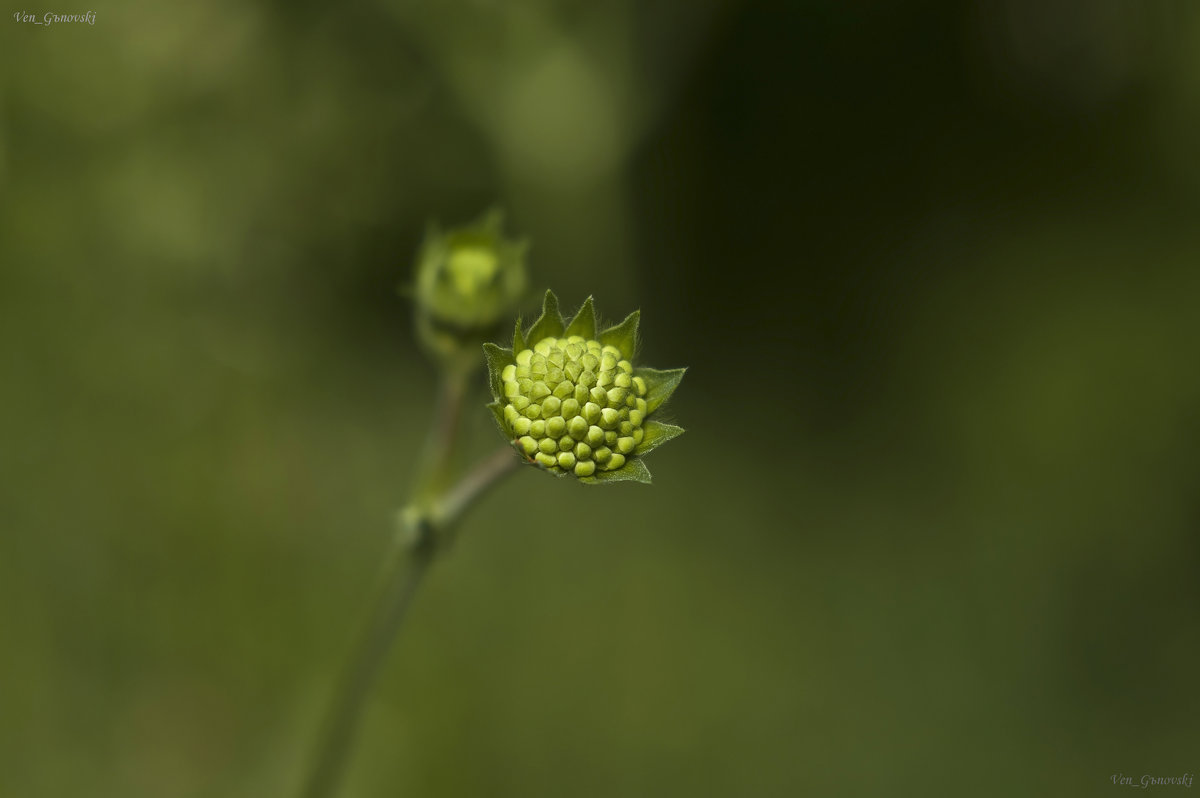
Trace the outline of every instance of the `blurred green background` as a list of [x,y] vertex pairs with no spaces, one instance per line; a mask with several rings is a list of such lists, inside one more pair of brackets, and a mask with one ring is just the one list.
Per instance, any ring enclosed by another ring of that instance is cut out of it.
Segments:
[[[1097,795],[1114,791],[1110,775],[1179,775],[1200,769],[1200,468],[1200,8],[1185,2],[586,2],[582,0],[154,3],[131,0],[99,5],[95,25],[0,24],[0,796],[290,796],[299,784],[323,707],[361,621],[424,435],[435,376],[413,345],[411,309],[398,296],[429,218],[460,224],[497,201],[532,244],[533,284],[577,305],[590,292],[610,318],[642,308],[645,363],[692,368],[669,408],[689,433],[649,459],[657,484],[591,489],[521,472],[467,517],[458,546],[434,571],[390,661],[366,722],[344,795],[498,796]],[[470,430],[480,453],[498,440],[482,403]]]

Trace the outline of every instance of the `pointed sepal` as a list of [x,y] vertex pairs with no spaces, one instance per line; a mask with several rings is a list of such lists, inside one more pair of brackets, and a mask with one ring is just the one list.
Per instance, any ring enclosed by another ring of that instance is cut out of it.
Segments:
[[599,471],[590,477],[582,478],[579,481],[585,484],[604,484],[627,481],[647,484],[651,484],[652,480],[650,472],[643,461],[635,458],[628,461],[619,469],[611,471]]
[[646,400],[648,413],[652,413],[660,407],[675,391],[687,370],[686,368],[667,370],[660,370],[649,368],[638,368],[636,374],[646,382],[647,390]]
[[565,331],[565,337],[578,335],[586,339],[596,339],[596,320],[593,301],[593,297],[589,295]]
[[515,362],[512,350],[502,348],[490,342],[483,345],[484,354],[488,369],[489,383],[494,397],[498,398],[504,396],[502,373],[505,367]]
[[504,407],[498,400],[487,404],[488,409],[492,412],[499,429],[504,437],[509,438],[509,433],[506,427],[504,415]]
[[610,345],[616,347],[625,359],[633,361],[637,344],[637,334],[640,317],[640,311],[633,311],[620,323],[600,333],[599,338],[600,343],[606,346]]
[[522,319],[518,315],[516,322],[513,336],[512,349],[514,354],[528,348],[522,330]]
[[543,303],[542,314],[534,323],[526,335],[526,341],[530,344],[535,344],[546,337],[558,337],[562,335],[565,329],[565,324],[560,312],[556,295],[551,290],[547,290]]
[[643,439],[634,452],[636,456],[641,457],[670,440],[684,433],[684,428],[654,420],[648,420],[643,425]]

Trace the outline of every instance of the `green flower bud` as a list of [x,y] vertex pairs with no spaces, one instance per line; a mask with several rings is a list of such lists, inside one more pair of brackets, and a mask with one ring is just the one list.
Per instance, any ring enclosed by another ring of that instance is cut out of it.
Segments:
[[601,407],[597,404],[593,402],[589,402],[582,408],[582,417],[589,425],[593,425],[599,422],[601,415]]
[[495,336],[501,323],[513,313],[527,291],[526,241],[505,238],[502,232],[502,212],[493,209],[471,224],[443,232],[435,223],[430,225],[418,254],[414,285],[410,289],[415,302],[418,337],[426,349],[436,358],[458,369],[474,368],[477,363],[477,345]]
[[651,478],[642,458],[659,445],[684,432],[681,428],[656,420],[655,413],[676,389],[686,369],[664,371],[634,366],[633,358],[638,346],[637,332],[639,315],[636,311],[619,324],[598,332],[591,297],[568,324],[561,316],[555,294],[547,292],[541,317],[525,332],[518,320],[511,350],[484,344],[493,396],[492,410],[502,433],[527,460],[559,476],[571,475],[586,483],[626,480],[649,482]]
[[[568,424],[568,431],[571,437],[578,440],[582,440],[587,434],[589,427],[586,421],[578,415],[571,415]],[[564,410],[564,413],[568,411]]]
[[566,429],[566,421],[559,415],[547,420],[546,425],[546,434],[552,437],[557,438],[562,436]]

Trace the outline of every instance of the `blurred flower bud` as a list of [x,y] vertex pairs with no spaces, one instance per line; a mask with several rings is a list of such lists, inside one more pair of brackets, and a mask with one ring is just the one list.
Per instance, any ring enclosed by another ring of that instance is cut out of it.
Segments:
[[418,335],[426,349],[438,359],[470,369],[477,361],[479,345],[494,336],[501,322],[512,317],[525,293],[528,279],[526,264],[527,240],[506,239],[502,232],[503,214],[494,208],[473,224],[445,231],[432,223],[418,254],[414,294]]

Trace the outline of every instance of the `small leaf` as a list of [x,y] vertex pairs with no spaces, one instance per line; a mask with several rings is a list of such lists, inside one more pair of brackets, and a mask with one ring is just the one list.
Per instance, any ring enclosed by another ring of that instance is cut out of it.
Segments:
[[542,315],[534,323],[526,336],[527,344],[534,344],[547,337],[558,337],[563,334],[565,327],[564,321],[559,310],[557,296],[548,289],[544,298]]
[[615,346],[622,354],[625,359],[633,361],[637,342],[637,332],[640,316],[640,311],[634,311],[619,324],[600,333],[599,340],[601,344]]
[[596,323],[593,298],[589,295],[564,333],[566,337],[577,335],[590,340],[596,337]]
[[594,476],[578,479],[585,484],[595,484],[628,481],[632,481],[647,484],[651,483],[651,474],[641,459],[635,458],[627,461],[623,467],[614,471],[599,471]]
[[636,374],[644,379],[647,385],[647,391],[646,400],[648,413],[652,413],[666,401],[677,388],[687,369],[660,370],[649,368],[638,368]]
[[524,336],[522,332],[522,320],[519,315],[516,321],[513,338],[512,351],[518,353],[527,348]]
[[666,442],[682,434],[685,430],[679,426],[663,423],[653,420],[648,420],[643,424],[644,437],[633,453],[638,456],[644,455]]
[[502,373],[505,366],[516,363],[512,350],[502,348],[490,342],[483,345],[484,352],[488,367],[489,381],[494,398],[504,397],[503,388]]
[[498,400],[487,405],[488,409],[492,411],[498,426],[501,433],[506,439],[510,436],[506,428],[503,410],[504,406]]

